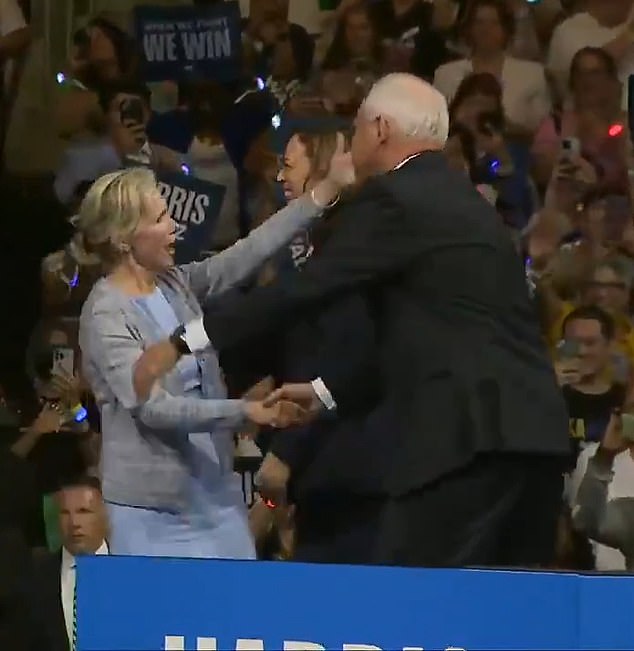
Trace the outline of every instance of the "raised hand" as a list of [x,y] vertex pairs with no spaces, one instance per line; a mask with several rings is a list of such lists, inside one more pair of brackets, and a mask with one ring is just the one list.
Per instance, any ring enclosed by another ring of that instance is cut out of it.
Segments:
[[554,364],[554,368],[559,386],[573,386],[581,381],[581,373],[579,369],[564,362],[559,361]]
[[69,409],[74,407],[81,402],[81,379],[76,375],[71,376],[64,373],[55,373],[51,379],[51,385],[60,397],[61,400]]
[[45,434],[53,432],[58,433],[65,421],[65,416],[62,408],[58,405],[46,403],[34,421],[27,427],[21,429],[23,433],[30,432],[36,434]]
[[345,136],[341,133],[337,133],[337,144],[336,149],[331,159],[327,179],[340,188],[352,185],[355,181],[355,174],[350,151],[346,151]]

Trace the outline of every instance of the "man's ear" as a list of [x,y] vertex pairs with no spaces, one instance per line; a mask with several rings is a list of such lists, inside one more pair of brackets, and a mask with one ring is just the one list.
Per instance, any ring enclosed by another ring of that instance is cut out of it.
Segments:
[[392,128],[390,124],[386,119],[381,116],[377,117],[377,131],[378,137],[380,144],[384,144],[390,137]]

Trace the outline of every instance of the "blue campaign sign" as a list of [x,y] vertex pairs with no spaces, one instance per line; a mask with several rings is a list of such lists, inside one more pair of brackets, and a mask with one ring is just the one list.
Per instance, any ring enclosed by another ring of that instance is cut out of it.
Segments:
[[[227,561],[98,556],[78,559],[78,651],[216,650],[313,651],[381,651],[462,649],[466,651],[559,651],[585,648],[579,636],[580,584],[586,579],[570,574],[417,569],[340,566],[244,561]],[[630,583],[627,593],[618,593],[618,602],[601,600],[609,590],[607,582],[589,617],[599,639],[602,631],[609,628],[610,649],[633,649],[631,614],[632,579],[604,579]],[[615,630],[623,624],[625,633]]]
[[583,643],[582,650],[597,651],[634,649],[634,617],[632,617],[632,604],[634,604],[634,576],[625,574],[617,575],[596,575],[582,577],[579,599],[579,636]]
[[211,79],[222,82],[234,81],[241,75],[241,19],[238,1],[226,1],[202,7],[184,6],[137,6],[134,10],[135,29],[138,41],[142,46],[145,76],[147,81],[154,82],[195,77]]
[[172,173],[158,175],[159,189],[167,204],[168,211],[176,223],[176,246],[175,263],[182,264],[198,259],[204,251],[208,250],[212,242],[213,232],[217,222],[226,190],[224,186],[205,181],[189,175]]

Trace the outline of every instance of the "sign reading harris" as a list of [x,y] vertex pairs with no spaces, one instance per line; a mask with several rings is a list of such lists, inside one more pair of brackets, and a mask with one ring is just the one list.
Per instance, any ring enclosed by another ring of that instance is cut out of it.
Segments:
[[135,29],[138,41],[142,46],[146,81],[155,82],[193,77],[207,78],[222,82],[231,81],[239,77],[241,70],[240,62],[241,52],[241,22],[239,2],[231,0],[203,7],[181,6],[162,7],[154,6],[138,6],[134,8]]
[[[634,631],[631,614],[634,601],[634,578],[553,573],[399,568],[264,562],[127,557],[87,556],[78,558],[78,651],[146,651],[153,648],[168,651],[405,651],[509,651],[634,650]],[[255,594],[261,600],[253,607]]]
[[176,223],[176,245],[175,262],[180,265],[200,258],[202,253],[210,248],[212,242],[214,229],[218,219],[226,190],[224,186],[204,181],[185,174],[162,174],[158,176],[160,194],[166,201],[169,214]]

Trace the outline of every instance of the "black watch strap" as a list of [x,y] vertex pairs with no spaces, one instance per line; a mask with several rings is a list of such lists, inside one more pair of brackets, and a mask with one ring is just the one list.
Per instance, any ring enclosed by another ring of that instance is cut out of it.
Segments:
[[185,338],[185,325],[179,325],[170,336],[169,339],[172,344],[176,349],[180,356],[192,354],[190,350]]

